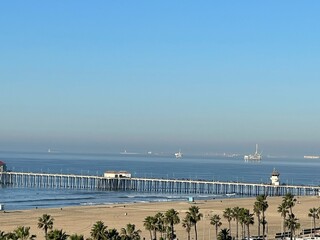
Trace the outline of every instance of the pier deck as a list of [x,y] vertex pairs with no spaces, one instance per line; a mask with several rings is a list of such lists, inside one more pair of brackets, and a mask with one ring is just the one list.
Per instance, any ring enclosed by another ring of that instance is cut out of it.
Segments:
[[0,185],[5,186],[39,188],[57,188],[80,189],[90,189],[114,191],[126,191],[149,192],[175,194],[197,194],[220,195],[233,195],[256,196],[262,194],[266,194],[269,196],[282,196],[289,192],[297,196],[308,195],[319,195],[320,190],[320,186],[288,185],[281,185],[277,186],[264,183],[228,182],[184,179],[167,179],[145,178],[124,178],[108,178],[100,176],[86,175],[64,174],[35,173],[27,172],[0,172]]

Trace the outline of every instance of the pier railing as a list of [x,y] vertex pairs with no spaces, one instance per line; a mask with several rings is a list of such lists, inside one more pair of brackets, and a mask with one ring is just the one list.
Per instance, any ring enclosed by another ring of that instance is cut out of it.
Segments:
[[116,191],[126,191],[149,192],[175,194],[197,194],[220,195],[235,195],[254,196],[264,194],[271,196],[281,196],[287,193],[291,193],[298,196],[305,195],[319,195],[320,191],[320,186],[290,185],[281,185],[277,186],[264,183],[228,182],[184,179],[168,179],[146,178],[124,178],[108,178],[100,176],[86,175],[64,174],[35,173],[25,172],[0,172],[0,184],[4,186],[42,188],[57,188],[80,189],[90,189]]

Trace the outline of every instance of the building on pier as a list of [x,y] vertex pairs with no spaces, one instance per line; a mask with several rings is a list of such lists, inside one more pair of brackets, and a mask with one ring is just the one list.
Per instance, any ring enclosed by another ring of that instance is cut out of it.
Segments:
[[271,181],[271,184],[275,186],[279,186],[280,184],[280,177],[279,179],[280,173],[274,168],[272,173],[271,175],[271,179],[270,177]]
[[7,169],[6,164],[2,161],[0,161],[0,172],[4,172],[8,170]]
[[107,171],[104,173],[104,177],[109,178],[131,178],[131,173],[126,171]]

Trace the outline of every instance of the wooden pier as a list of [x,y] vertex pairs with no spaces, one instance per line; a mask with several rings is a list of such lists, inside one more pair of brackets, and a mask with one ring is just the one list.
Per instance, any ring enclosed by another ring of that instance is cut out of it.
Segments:
[[77,189],[88,189],[112,191],[131,191],[155,193],[180,194],[197,194],[220,195],[231,195],[256,196],[262,194],[266,194],[269,196],[282,196],[289,192],[296,196],[309,195],[319,195],[320,190],[320,186],[288,185],[282,185],[276,186],[271,184],[261,183],[251,183],[229,182],[199,180],[177,179],[136,178],[138,177],[130,178],[123,177],[117,178],[108,178],[100,176],[85,175],[63,174],[36,173],[24,172],[0,172],[0,184],[3,186],[20,187],[41,188],[54,188]]

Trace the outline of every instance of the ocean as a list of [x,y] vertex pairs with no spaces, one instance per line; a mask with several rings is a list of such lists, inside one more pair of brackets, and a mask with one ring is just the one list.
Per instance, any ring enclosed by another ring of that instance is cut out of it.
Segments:
[[[97,175],[101,176],[106,170],[113,170],[117,171],[124,170],[129,171],[135,177],[144,177],[178,179],[197,179],[221,181],[260,183],[270,183],[270,175],[275,168],[280,174],[280,183],[304,185],[311,185],[316,186],[320,185],[319,173],[320,159],[288,158],[265,158],[259,162],[245,162],[242,157],[214,157],[204,156],[192,157],[185,156],[177,160],[174,156],[143,155],[133,154],[90,154],[44,153],[30,153],[0,152],[0,160],[6,163],[8,170],[26,172],[38,172],[72,174]],[[104,204],[142,202],[187,200],[191,196],[183,195],[132,192],[92,190],[58,189],[30,188],[20,188],[4,186],[0,186],[0,204],[4,205],[5,210],[17,210],[43,208]],[[229,196],[195,195],[194,199],[225,198]]]

